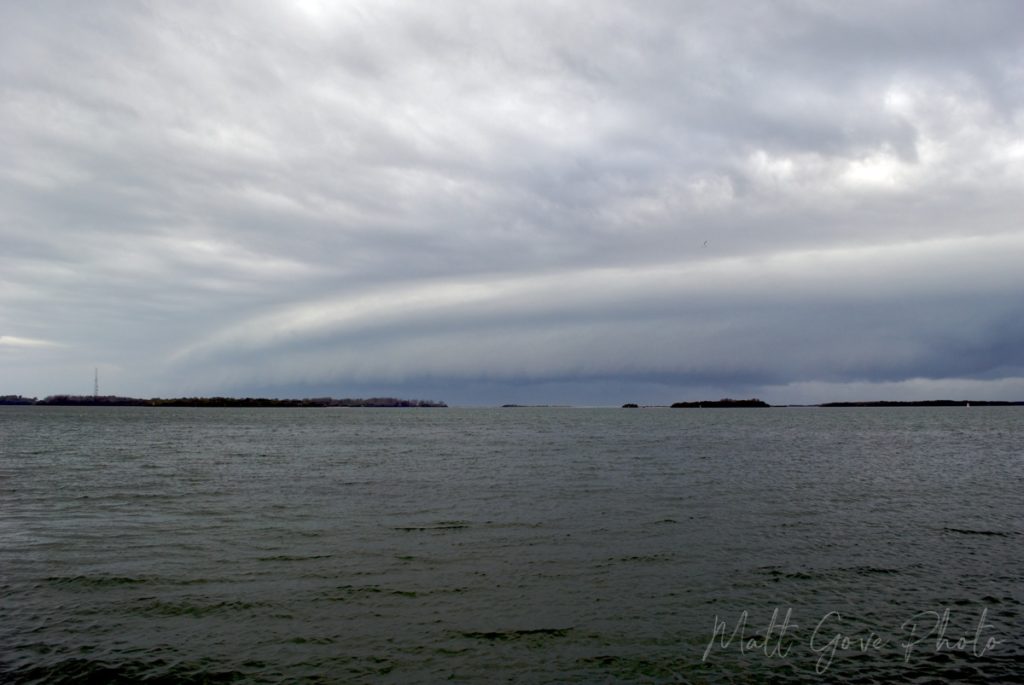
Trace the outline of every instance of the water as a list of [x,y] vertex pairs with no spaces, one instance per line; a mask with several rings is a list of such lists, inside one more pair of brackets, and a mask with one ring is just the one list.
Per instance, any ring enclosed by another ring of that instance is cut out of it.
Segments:
[[361,410],[2,407],[0,419],[0,682],[537,682],[857,682],[1023,681],[1024,413],[1020,408],[687,410],[487,409]]

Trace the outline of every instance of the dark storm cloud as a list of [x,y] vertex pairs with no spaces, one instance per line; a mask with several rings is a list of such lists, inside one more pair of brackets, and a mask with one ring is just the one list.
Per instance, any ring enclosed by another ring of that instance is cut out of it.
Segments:
[[80,391],[95,364],[121,393],[240,392],[255,388],[291,394],[314,388],[433,388],[468,402],[497,400],[505,387],[616,404],[619,393],[764,392],[779,400],[874,389],[888,394],[949,388],[1022,395],[1020,186],[1024,178],[1024,12],[1018,3],[613,3],[307,3],[13,4],[0,8],[0,138],[7,160],[0,172],[0,392]]

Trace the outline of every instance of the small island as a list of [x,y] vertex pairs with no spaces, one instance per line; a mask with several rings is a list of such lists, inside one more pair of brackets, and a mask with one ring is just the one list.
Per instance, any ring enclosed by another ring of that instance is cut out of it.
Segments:
[[678,402],[672,404],[670,408],[766,408],[772,406],[767,403],[756,398],[752,399],[738,400],[728,398],[724,398],[716,401]]

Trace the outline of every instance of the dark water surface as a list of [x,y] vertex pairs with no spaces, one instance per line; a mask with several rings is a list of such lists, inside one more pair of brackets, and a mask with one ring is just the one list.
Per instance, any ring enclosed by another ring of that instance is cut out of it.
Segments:
[[220,409],[4,407],[0,410],[0,682],[537,682],[1023,682],[1024,663],[1024,410],[1017,408],[666,410],[510,409]]

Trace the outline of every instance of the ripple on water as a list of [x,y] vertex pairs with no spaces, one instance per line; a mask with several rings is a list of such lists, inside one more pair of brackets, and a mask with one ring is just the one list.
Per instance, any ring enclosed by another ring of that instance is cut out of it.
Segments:
[[[123,682],[572,682],[1008,682],[1019,678],[1024,649],[1021,643],[1024,507],[1019,492],[1024,425],[1019,411],[941,412],[641,412],[557,410],[411,412],[145,411],[129,409],[80,413],[4,412],[2,517],[0,531],[0,681],[20,683]],[[1001,642],[981,655],[922,643],[906,660],[900,646],[908,619],[931,620],[949,610],[948,641],[981,632]],[[792,648],[785,659],[717,640],[705,657],[717,620],[733,630],[745,614],[747,637],[764,633],[774,612],[793,615]],[[827,631],[854,637],[819,675],[810,633],[824,618]],[[855,640],[873,631],[888,642],[885,649],[858,650]]]

